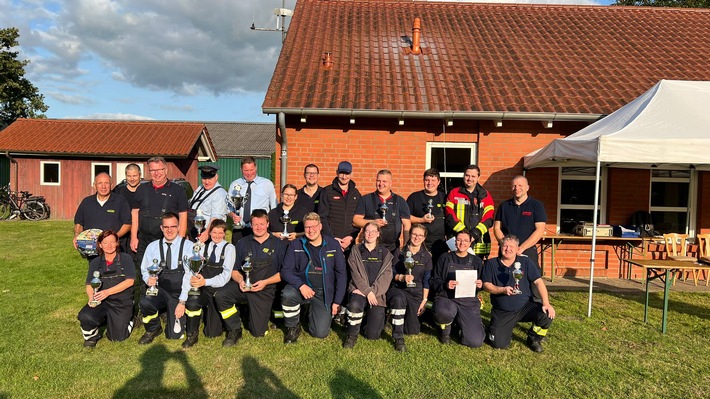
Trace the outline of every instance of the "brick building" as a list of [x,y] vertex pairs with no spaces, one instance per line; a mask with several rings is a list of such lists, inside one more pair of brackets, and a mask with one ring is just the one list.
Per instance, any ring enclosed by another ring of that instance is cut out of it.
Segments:
[[[633,100],[661,79],[710,80],[710,10],[691,9],[466,3],[377,0],[302,0],[297,3],[289,31],[263,105],[263,112],[278,115],[276,185],[301,182],[302,166],[313,161],[320,166],[323,184],[334,176],[337,163],[345,158],[354,164],[354,179],[363,193],[373,191],[376,171],[385,167],[393,172],[393,191],[406,196],[421,188],[421,173],[428,167],[436,167],[446,175],[447,190],[458,184],[463,166],[474,162],[482,168],[482,182],[498,204],[510,196],[509,184],[512,177],[523,173],[523,156],[558,138],[566,137]],[[653,210],[651,197],[657,188],[669,193],[668,206],[678,217],[668,228],[695,233],[710,231],[710,196],[710,177],[707,172],[685,171],[662,172],[605,167],[603,173],[604,193],[602,223],[627,224],[634,210]],[[563,231],[566,222],[591,217],[588,169],[557,167],[530,170],[531,195],[543,201],[548,213],[548,233]],[[560,274],[589,275],[589,246],[561,245],[556,261]],[[613,277],[622,276],[617,246],[599,245],[596,275]]]

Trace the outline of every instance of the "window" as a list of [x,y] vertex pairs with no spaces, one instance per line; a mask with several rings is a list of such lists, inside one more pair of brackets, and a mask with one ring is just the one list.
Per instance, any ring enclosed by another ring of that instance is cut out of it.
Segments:
[[[560,167],[559,198],[559,215],[558,219],[560,223],[559,229],[561,233],[573,233],[574,228],[578,222],[593,222],[594,204],[594,198],[596,175],[596,168],[592,167]],[[604,217],[605,213],[603,209],[605,203],[606,191],[603,183],[606,179],[606,167],[601,170],[600,183],[598,223],[605,223]]]
[[442,180],[442,188],[447,192],[453,188],[463,185],[463,176],[465,168],[471,164],[475,164],[477,160],[476,153],[477,143],[461,143],[429,142],[426,147],[427,149],[427,157],[426,162],[427,168],[435,168],[440,172]]
[[92,170],[91,183],[92,185],[94,181],[96,176],[101,173],[107,173],[110,177],[111,175],[111,163],[92,163]]
[[678,233],[686,233],[694,235],[694,217],[695,211],[693,201],[696,181],[694,172],[687,170],[662,170],[652,169],[651,174],[650,205],[650,209],[655,230],[662,234],[671,232]]
[[40,161],[40,173],[41,185],[60,185],[60,181],[61,171],[60,162],[44,161]]

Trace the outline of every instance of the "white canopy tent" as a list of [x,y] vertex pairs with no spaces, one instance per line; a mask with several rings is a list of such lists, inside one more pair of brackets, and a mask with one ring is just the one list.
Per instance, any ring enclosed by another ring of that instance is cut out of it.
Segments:
[[590,165],[596,165],[596,174],[591,263],[588,316],[591,316],[596,240],[596,232],[601,164],[617,167],[637,168],[660,167],[664,165],[685,165],[689,168],[710,170],[710,85],[709,81],[683,81],[661,80],[649,90],[612,114],[563,139],[557,139],[541,149],[524,156],[524,168]]

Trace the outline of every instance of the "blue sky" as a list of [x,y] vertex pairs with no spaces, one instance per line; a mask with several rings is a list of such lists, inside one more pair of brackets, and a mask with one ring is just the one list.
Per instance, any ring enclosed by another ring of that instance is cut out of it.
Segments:
[[[17,27],[20,31],[20,58],[32,61],[26,68],[26,75],[45,97],[45,103],[50,106],[47,116],[51,118],[140,119],[204,121],[239,121],[272,122],[275,117],[261,114],[261,105],[280,50],[281,33],[249,30],[252,22],[259,28],[276,28],[276,20],[272,9],[281,7],[282,0],[0,0],[0,27]],[[529,3],[575,4],[611,4],[609,0],[536,0]],[[293,9],[297,0],[285,0],[286,8]]]

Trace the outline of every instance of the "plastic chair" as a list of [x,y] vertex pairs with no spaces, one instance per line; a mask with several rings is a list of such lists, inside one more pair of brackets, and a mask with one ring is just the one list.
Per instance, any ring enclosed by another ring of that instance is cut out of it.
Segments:
[[[681,261],[696,262],[698,258],[692,257],[687,255],[688,239],[688,235],[686,234],[669,233],[663,235],[667,259]],[[695,285],[697,285],[697,269],[692,270]],[[682,271],[678,273],[678,277],[683,276],[683,280],[685,281],[689,272],[690,271],[686,271],[684,277]],[[675,280],[674,278],[673,284],[675,284]]]
[[[697,234],[697,242],[699,250],[698,253],[698,258],[700,262],[710,266],[710,234]],[[710,272],[705,271],[706,286],[708,286],[708,282],[710,281]]]

